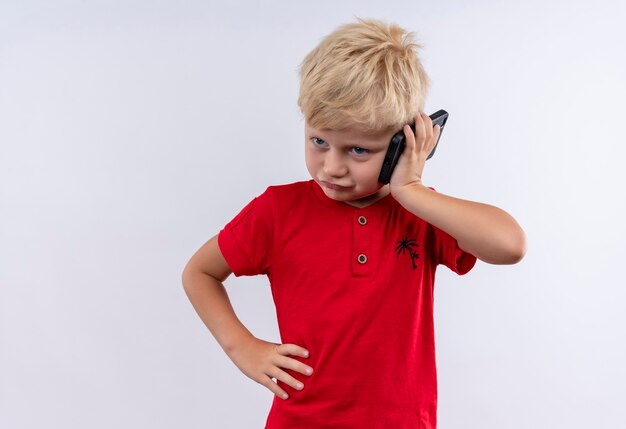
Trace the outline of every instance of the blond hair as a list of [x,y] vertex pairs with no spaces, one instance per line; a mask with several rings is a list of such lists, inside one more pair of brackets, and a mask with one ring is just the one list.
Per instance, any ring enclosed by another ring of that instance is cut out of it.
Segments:
[[355,124],[369,130],[378,130],[392,127],[401,128],[403,124],[412,122],[418,112],[422,111],[430,83],[416,52],[423,47],[413,39],[413,34],[396,25],[378,20],[357,18],[359,22],[344,24],[328,35],[307,55],[300,66],[300,89],[298,104],[308,124],[318,129],[341,129]]

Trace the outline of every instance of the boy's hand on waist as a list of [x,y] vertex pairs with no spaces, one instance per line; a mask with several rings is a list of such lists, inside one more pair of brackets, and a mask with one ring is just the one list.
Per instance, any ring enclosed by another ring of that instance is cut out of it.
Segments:
[[294,355],[309,358],[308,351],[304,348],[294,344],[276,344],[253,337],[241,344],[228,355],[241,371],[247,376],[258,383],[266,387],[276,395],[284,399],[288,398],[287,392],[280,388],[273,379],[279,380],[297,390],[302,390],[305,386],[299,381],[280,368],[285,368],[293,370],[308,376],[312,374],[314,369],[297,360],[287,356]]
[[405,148],[399,159],[390,179],[390,191],[394,199],[398,200],[403,192],[417,185],[422,185],[422,175],[426,160],[428,156],[432,151],[438,139],[440,132],[440,126],[436,125],[433,129],[432,120],[426,113],[420,112],[415,119],[415,135],[409,125],[405,125],[403,129],[405,136]]

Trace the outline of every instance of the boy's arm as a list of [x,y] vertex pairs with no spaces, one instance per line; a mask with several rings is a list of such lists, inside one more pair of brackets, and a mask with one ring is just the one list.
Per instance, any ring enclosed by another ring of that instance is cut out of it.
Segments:
[[225,352],[230,355],[235,348],[247,340],[253,337],[252,333],[243,325],[236,315],[222,282],[230,275],[231,271],[219,248],[216,234],[196,252],[187,264],[182,275],[182,282],[187,295],[197,313]]
[[436,192],[419,183],[403,189],[401,193],[397,193],[394,197],[402,206],[425,221],[444,231],[457,240],[460,248],[485,262],[492,264],[514,264],[520,261],[526,253],[527,247],[526,235],[520,226],[511,215],[497,207],[481,203],[456,198]]

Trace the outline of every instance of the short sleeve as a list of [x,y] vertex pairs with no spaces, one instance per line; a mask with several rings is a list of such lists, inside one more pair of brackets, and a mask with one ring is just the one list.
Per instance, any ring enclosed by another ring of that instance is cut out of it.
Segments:
[[235,276],[269,274],[271,263],[271,246],[273,234],[273,207],[269,187],[265,192],[251,201],[218,233],[218,244],[223,255],[230,268]]
[[[428,231],[431,244],[432,254],[434,261],[434,265],[442,264],[446,266],[455,273],[462,275],[470,271],[474,266],[477,260],[475,256],[470,253],[466,252],[460,248],[456,239],[442,230],[428,223]],[[434,188],[429,188],[436,192]]]

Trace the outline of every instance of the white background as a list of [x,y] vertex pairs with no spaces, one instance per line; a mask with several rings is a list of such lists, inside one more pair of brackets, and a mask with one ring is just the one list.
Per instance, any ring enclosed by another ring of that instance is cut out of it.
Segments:
[[[497,266],[480,262],[463,278],[440,265],[436,285],[436,337],[439,384],[439,428],[626,428],[625,284],[623,277],[626,201],[624,187],[626,64],[624,50],[626,9],[622,1],[437,1],[286,1],[0,1],[0,427],[9,429],[54,428],[263,428],[274,394],[241,373],[206,329],[185,296],[181,282],[182,269],[193,253],[266,186],[309,179],[303,157],[303,122],[296,104],[298,89],[297,67],[305,56],[327,33],[356,16],[390,20],[414,32],[423,44],[422,59],[432,82],[426,113],[445,108],[451,116],[435,156],[425,164],[424,182],[444,194],[498,206],[514,216],[527,233],[530,249],[519,265]],[[272,299],[266,277],[230,277],[225,284],[239,318],[259,338],[280,343]]]

